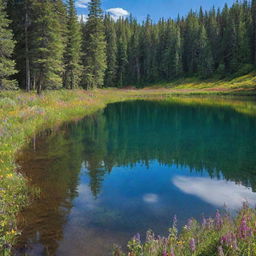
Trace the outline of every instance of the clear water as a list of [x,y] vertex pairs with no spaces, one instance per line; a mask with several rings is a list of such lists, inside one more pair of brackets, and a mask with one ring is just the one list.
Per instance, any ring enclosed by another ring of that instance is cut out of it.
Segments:
[[179,225],[183,225],[190,216],[200,219],[203,215],[208,216],[214,214],[216,209],[227,208],[233,211],[240,208],[242,201],[248,201],[251,205],[256,205],[256,110],[251,114],[243,114],[236,111],[231,107],[217,107],[202,105],[185,105],[180,103],[145,101],[134,101],[113,104],[81,121],[66,124],[55,130],[47,130],[37,135],[20,155],[18,161],[22,173],[28,177],[31,185],[41,189],[40,197],[21,213],[18,219],[22,234],[17,244],[17,255],[34,255],[101,256],[110,255],[114,243],[125,247],[127,241],[136,233],[144,234],[149,229],[153,229],[158,234],[165,235],[174,215],[178,215]]

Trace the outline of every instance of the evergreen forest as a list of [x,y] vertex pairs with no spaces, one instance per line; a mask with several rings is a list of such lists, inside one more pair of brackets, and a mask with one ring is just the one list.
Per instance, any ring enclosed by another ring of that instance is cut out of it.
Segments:
[[100,0],[90,0],[88,8],[89,13],[87,21],[78,19],[74,0],[69,0],[65,2],[61,0],[0,0],[0,89],[15,89],[36,90],[40,94],[41,90],[65,88],[69,89],[80,88],[89,89],[107,87],[116,87],[120,88],[130,86],[142,87],[151,83],[171,81],[178,78],[195,76],[201,79],[215,77],[220,78],[244,74],[254,70],[256,63],[256,0],[248,1],[237,1],[231,6],[225,5],[221,10],[214,7],[209,10],[200,9],[196,12],[191,10],[186,16],[173,19],[161,19],[157,22],[153,22],[149,15],[144,22],[139,22],[132,16],[115,20],[107,13],[102,12]]

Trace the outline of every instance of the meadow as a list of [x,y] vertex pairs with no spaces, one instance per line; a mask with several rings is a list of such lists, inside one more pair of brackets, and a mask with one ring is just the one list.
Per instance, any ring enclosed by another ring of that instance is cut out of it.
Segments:
[[[16,153],[25,145],[29,142],[30,138],[37,133],[41,129],[57,127],[66,121],[78,120],[95,111],[103,108],[109,103],[127,100],[138,99],[148,99],[160,100],[163,98],[167,98],[173,101],[181,101],[185,104],[205,104],[222,106],[227,105],[233,108],[237,111],[249,114],[255,113],[255,105],[251,104],[243,104],[243,99],[231,100],[229,101],[220,97],[215,97],[216,92],[201,89],[189,90],[186,88],[183,90],[170,89],[164,88],[160,90],[152,87],[141,90],[129,89],[110,89],[89,91],[79,90],[70,91],[66,90],[54,91],[48,91],[39,96],[33,92],[27,93],[20,91],[1,91],[0,96],[0,203],[1,208],[0,221],[0,251],[5,255],[11,254],[11,250],[16,238],[19,234],[16,224],[15,218],[18,212],[34,198],[40,192],[35,188],[30,190],[26,184],[26,178],[19,173],[19,168],[15,162]],[[250,236],[246,234],[245,240],[239,238],[245,249],[246,255],[256,255],[251,252],[256,251],[255,242],[249,244],[245,241],[252,241],[256,231],[256,224],[255,211],[251,209],[243,209],[236,220],[232,221],[228,218],[224,218],[220,229],[216,228],[213,220],[209,220],[209,229],[204,229],[202,225],[192,221],[191,231],[187,231],[180,236],[177,236],[175,227],[171,229],[169,238],[156,238],[150,233],[148,240],[144,246],[137,238],[129,242],[130,255],[210,255],[208,254],[199,254],[198,250],[190,254],[187,243],[182,250],[178,249],[174,245],[188,240],[195,239],[195,244],[204,243],[208,246],[215,248],[221,236],[226,235],[225,231],[235,232],[242,224],[246,215],[246,224],[250,230]],[[223,244],[223,248],[227,252],[219,255],[241,255],[239,254],[232,254],[229,248],[230,244]],[[212,97],[192,97],[190,96],[212,94]],[[237,92],[231,89],[222,93],[228,94],[232,94]],[[155,248],[155,254],[151,253],[150,248]],[[177,94],[183,95],[185,97],[177,97]],[[248,92],[250,95],[252,87]],[[167,246],[166,241],[170,241]],[[197,234],[196,238],[193,234]]]

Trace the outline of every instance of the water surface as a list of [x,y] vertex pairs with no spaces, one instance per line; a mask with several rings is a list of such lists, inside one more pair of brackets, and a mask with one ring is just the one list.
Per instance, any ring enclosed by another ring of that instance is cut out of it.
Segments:
[[256,114],[242,114],[229,107],[222,107],[159,101],[134,101],[107,105],[106,109],[85,118],[81,121],[66,124],[55,130],[47,130],[37,135],[20,155],[18,160],[22,173],[28,177],[31,185],[38,187],[41,191],[40,197],[22,212],[19,217],[19,228],[23,231],[17,245],[18,254],[36,255],[99,256],[111,255],[112,244],[118,244],[124,247],[127,241],[136,233],[144,234],[149,228],[162,235],[166,234],[174,215],[178,215],[179,225],[183,225],[188,218],[192,216],[200,220],[202,213],[206,216],[213,215],[216,209],[225,207],[234,210],[238,209],[245,200],[254,206],[256,202]]

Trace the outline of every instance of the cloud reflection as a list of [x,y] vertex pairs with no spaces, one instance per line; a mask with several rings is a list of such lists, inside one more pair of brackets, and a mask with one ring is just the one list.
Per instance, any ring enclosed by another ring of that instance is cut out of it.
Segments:
[[222,207],[225,205],[229,208],[233,209],[237,209],[241,208],[242,202],[248,201],[247,202],[252,205],[255,205],[256,201],[256,193],[253,192],[252,189],[246,187],[240,184],[236,184],[235,182],[229,181],[219,180],[201,177],[189,177],[177,176],[173,178],[173,184],[186,194],[190,194],[199,197],[200,199],[217,207]]
[[158,195],[154,194],[145,194],[143,197],[143,201],[147,203],[157,203],[159,198],[158,199]]

